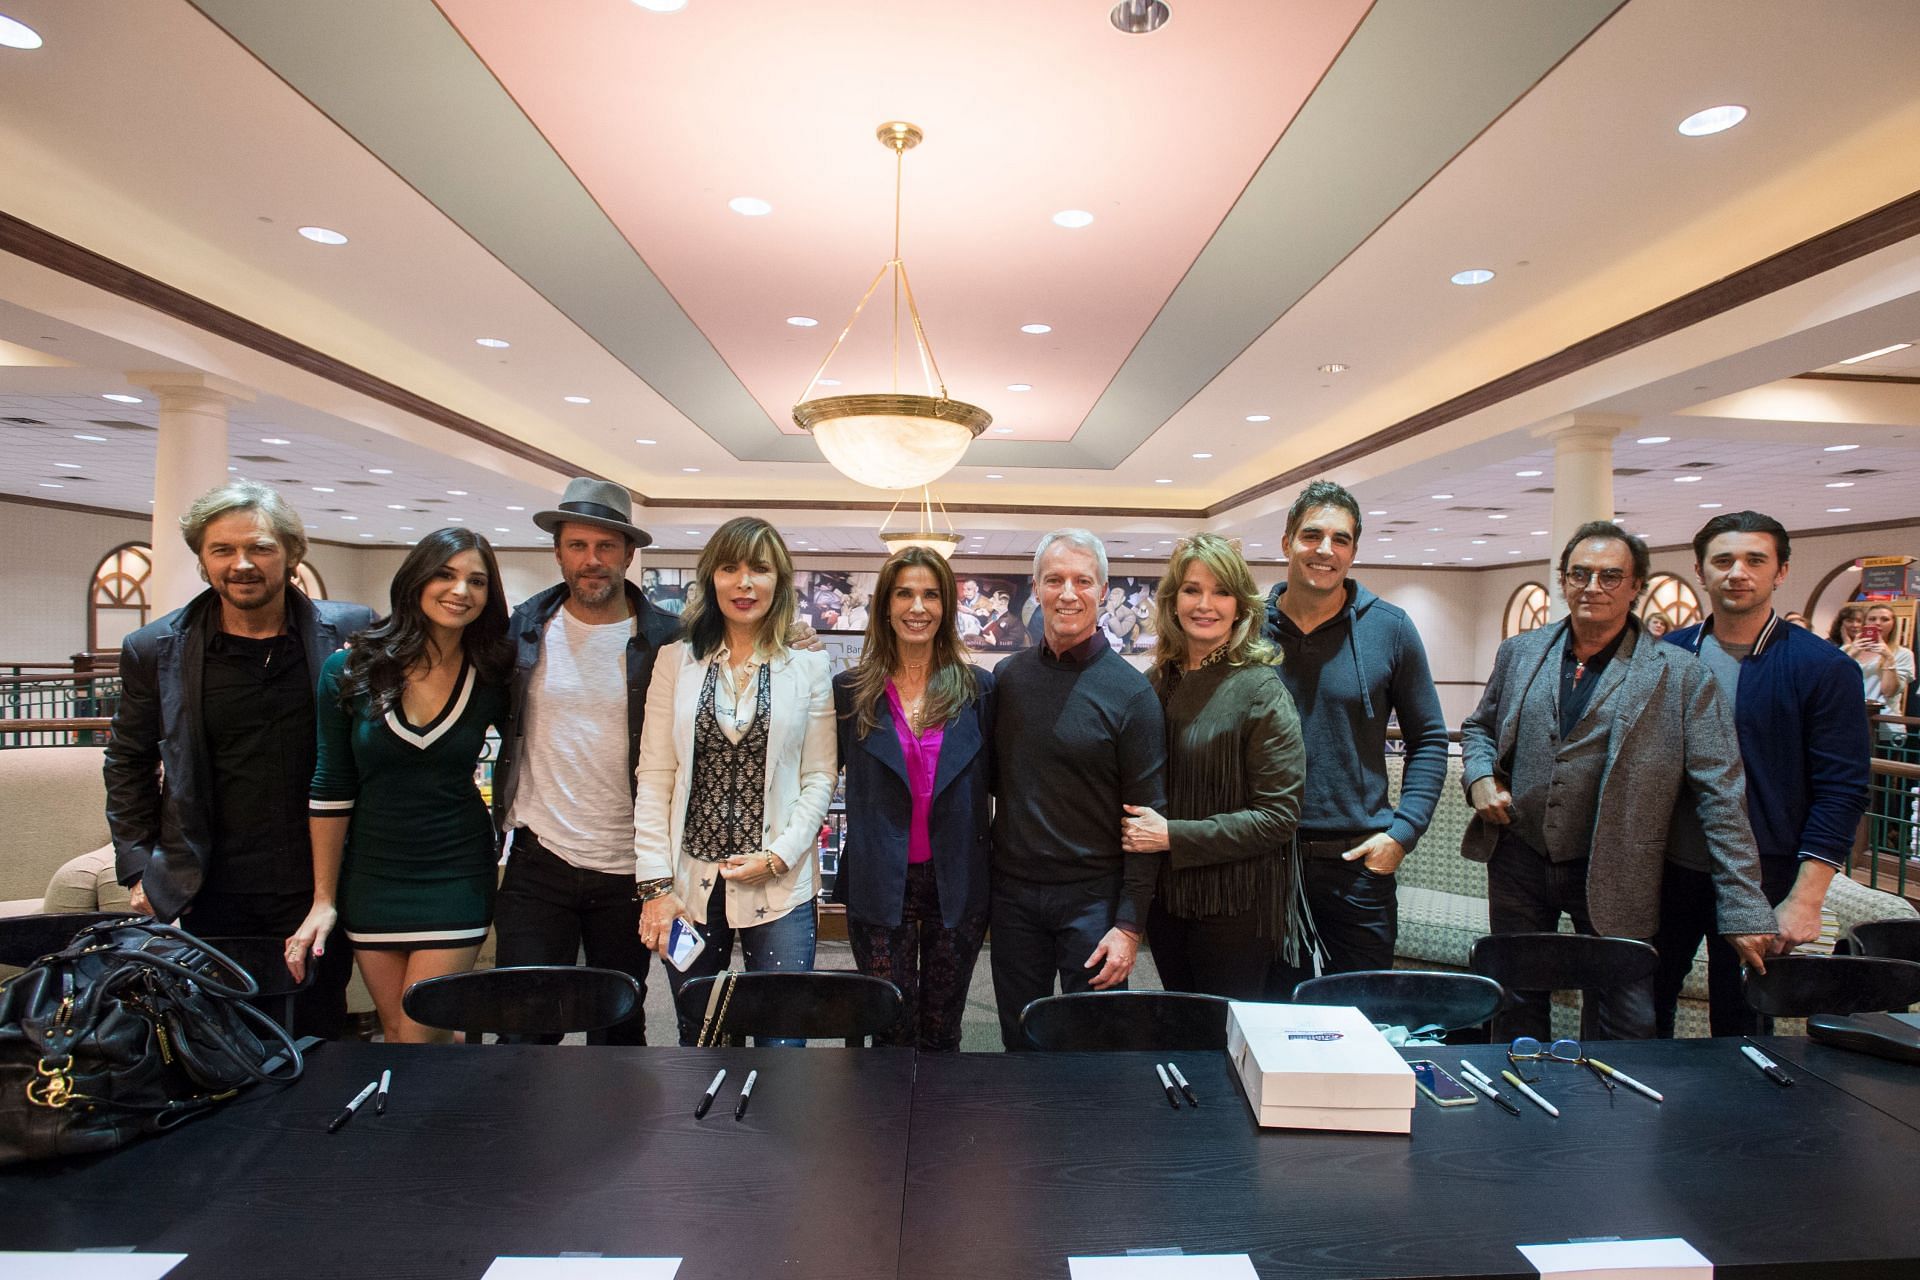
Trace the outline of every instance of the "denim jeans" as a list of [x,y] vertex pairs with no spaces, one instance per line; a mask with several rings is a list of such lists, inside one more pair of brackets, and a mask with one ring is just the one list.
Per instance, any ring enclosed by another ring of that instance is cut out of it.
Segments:
[[[496,901],[495,918],[497,945],[496,966],[573,965],[584,945],[586,965],[625,972],[641,986],[641,1002],[631,1019],[590,1035],[589,1044],[645,1045],[644,997],[651,953],[638,938],[639,905],[633,900],[634,880],[631,873],[608,873],[575,867],[544,846],[530,829],[520,827],[513,835],[511,853]],[[560,1037],[546,1037],[547,1042],[558,1043]]]
[[[1754,1011],[1745,1001],[1740,958],[1718,931],[1716,923],[1716,892],[1711,874],[1670,864],[1664,869],[1660,927],[1653,941],[1662,958],[1656,977],[1656,1034],[1662,1038],[1673,1038],[1679,997],[1703,938],[1707,944],[1710,1034],[1715,1037],[1771,1034],[1772,1020]],[[1763,893],[1770,904],[1777,906],[1791,890],[1799,874],[1798,858],[1762,857],[1759,861]]]
[[[1017,1052],[1030,1048],[1020,1024],[1021,1011],[1033,1000],[1053,994],[1056,975],[1062,993],[1087,991],[1096,970],[1084,966],[1113,924],[1122,887],[1119,873],[1089,881],[1060,884],[1021,880],[1001,873],[995,876],[992,889],[990,963],[1004,1049]],[[1113,990],[1127,989],[1124,981]]]
[[[715,975],[729,966],[736,932],[743,948],[746,972],[784,971],[803,972],[813,969],[817,934],[816,909],[811,901],[794,908],[778,920],[737,930],[727,924],[725,881],[716,874],[706,910],[707,923],[700,927],[708,945],[683,974],[670,964],[665,965],[677,1012],[681,987],[695,978]],[[680,1045],[691,1046],[697,1042],[701,1018],[678,1014]],[[755,1037],[756,1047],[804,1047],[805,1039]]]
[[[1490,930],[1493,934],[1558,931],[1560,914],[1565,911],[1580,934],[1596,936],[1587,911],[1586,885],[1590,859],[1553,862],[1507,831],[1502,833],[1488,868]],[[1651,1039],[1654,1029],[1654,981],[1651,976],[1636,983],[1602,992],[1588,991],[1583,996],[1582,1039]],[[1510,992],[1510,1004],[1492,1021],[1495,1039],[1529,1036],[1550,1040],[1550,992]]]
[[[1367,869],[1362,861],[1347,862],[1338,857],[1304,856],[1301,866],[1303,889],[1322,960],[1321,972],[1327,974],[1393,968],[1397,931],[1397,880],[1395,874],[1379,875]],[[1282,959],[1274,960],[1266,984],[1265,999],[1289,1003],[1297,983],[1317,976],[1310,956],[1303,965],[1289,965]],[[1356,834],[1351,843],[1357,844],[1367,837]]]

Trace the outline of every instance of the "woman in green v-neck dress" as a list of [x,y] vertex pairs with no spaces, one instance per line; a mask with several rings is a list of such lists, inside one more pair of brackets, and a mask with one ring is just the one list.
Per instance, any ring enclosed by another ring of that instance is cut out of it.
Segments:
[[309,803],[315,864],[315,902],[307,920],[288,942],[288,965],[298,973],[310,948],[321,955],[336,924],[345,928],[388,1041],[422,1041],[432,1033],[404,1016],[400,996],[413,981],[470,969],[490,922],[495,886],[496,840],[489,814],[473,780],[488,726],[503,728],[507,707],[506,611],[493,552],[482,536],[456,527],[423,537],[393,579],[391,613],[323,664],[317,695],[318,760]]

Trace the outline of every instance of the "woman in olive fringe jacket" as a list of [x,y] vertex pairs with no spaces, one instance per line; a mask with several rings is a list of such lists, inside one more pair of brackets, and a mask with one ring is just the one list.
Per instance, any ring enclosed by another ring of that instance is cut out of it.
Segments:
[[1277,672],[1278,652],[1262,635],[1264,608],[1249,568],[1234,543],[1204,532],[1178,544],[1156,594],[1157,641],[1150,678],[1163,703],[1168,737],[1167,813],[1129,805],[1121,827],[1127,851],[1163,851],[1167,855],[1147,924],[1148,941],[1165,989],[1260,1000],[1268,967],[1276,957],[1296,951],[1305,932],[1291,851],[1304,775],[1304,753],[1297,711]]

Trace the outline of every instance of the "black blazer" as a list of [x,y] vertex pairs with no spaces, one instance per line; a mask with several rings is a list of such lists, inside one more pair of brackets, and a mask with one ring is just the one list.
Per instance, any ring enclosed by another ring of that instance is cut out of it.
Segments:
[[[852,922],[887,927],[899,926],[902,917],[912,804],[906,777],[906,767],[889,703],[882,702],[877,723],[864,739],[857,738],[852,713],[852,672],[842,672],[833,681],[840,763],[846,774],[846,826],[841,859],[832,898],[846,905]],[[949,929],[987,912],[991,847],[990,794],[994,683],[991,671],[979,670],[979,696],[947,724],[937,767],[929,827],[942,921]]]
[[[210,588],[184,607],[132,633],[123,643],[119,669],[122,691],[104,761],[108,819],[116,855],[116,876],[123,885],[140,881],[160,920],[174,920],[203,885],[212,846],[209,775],[201,696],[206,645],[217,623],[218,596]],[[313,601],[291,585],[285,593],[289,617],[303,642],[309,671],[317,683],[325,659],[376,618],[372,611],[357,604]]]

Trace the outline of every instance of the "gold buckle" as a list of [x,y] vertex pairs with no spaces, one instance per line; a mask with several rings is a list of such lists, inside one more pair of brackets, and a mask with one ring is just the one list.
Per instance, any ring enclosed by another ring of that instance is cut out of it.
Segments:
[[70,1053],[55,1066],[43,1057],[36,1065],[37,1078],[26,1085],[26,1093],[30,1103],[51,1109],[62,1109],[76,1097],[71,1072],[73,1061]]

